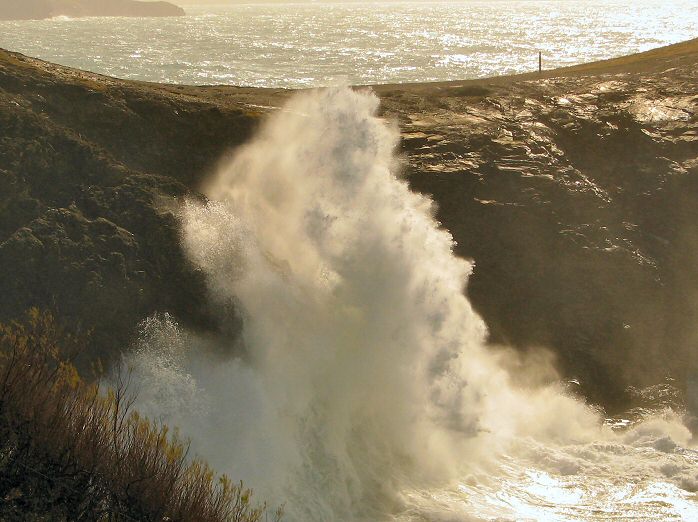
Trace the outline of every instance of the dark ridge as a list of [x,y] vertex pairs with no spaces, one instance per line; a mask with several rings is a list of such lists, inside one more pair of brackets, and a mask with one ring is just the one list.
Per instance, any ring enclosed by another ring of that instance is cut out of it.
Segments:
[[0,51],[0,262],[0,318],[10,320],[32,305],[51,310],[68,323],[94,330],[92,353],[107,357],[127,346],[135,324],[155,310],[170,310],[187,324],[200,329],[215,329],[215,320],[207,308],[202,278],[187,265],[179,249],[176,210],[180,198],[193,194],[188,187],[193,187],[224,152],[246,140],[259,118],[253,113],[212,101],[175,94],[142,84],[132,84],[84,74]]
[[183,9],[171,3],[163,1],[150,2],[133,0],[4,0],[0,5],[0,20],[10,20],[43,19],[58,16],[83,17],[100,16],[138,17],[150,17],[183,16],[185,13]]

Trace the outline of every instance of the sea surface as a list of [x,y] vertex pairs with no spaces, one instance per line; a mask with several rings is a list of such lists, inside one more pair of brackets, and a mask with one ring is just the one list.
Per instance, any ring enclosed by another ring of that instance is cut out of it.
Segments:
[[638,52],[698,36],[698,3],[694,0],[574,0],[543,0],[510,1],[496,0],[463,2],[254,4],[218,6],[184,6],[189,16],[176,18],[57,18],[40,21],[0,22],[0,47],[66,65],[123,78],[185,84],[224,84],[272,87],[310,87],[342,82],[365,84],[456,80],[530,71],[538,68],[538,51],[542,52],[545,69]]

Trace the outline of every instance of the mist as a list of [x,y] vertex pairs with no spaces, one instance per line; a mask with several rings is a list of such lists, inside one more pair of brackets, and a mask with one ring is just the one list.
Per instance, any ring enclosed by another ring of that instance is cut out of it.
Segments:
[[374,518],[400,501],[399,493],[409,487],[421,488],[451,483],[465,471],[505,449],[513,436],[531,435],[550,440],[579,440],[601,431],[595,412],[568,396],[555,384],[534,389],[513,386],[496,353],[485,347],[486,328],[462,293],[472,266],[452,254],[452,237],[434,221],[431,200],[411,192],[399,176],[394,150],[398,139],[398,129],[375,116],[379,100],[370,93],[336,88],[298,95],[205,187],[209,203],[187,202],[182,209],[183,247],[190,260],[206,275],[212,301],[223,309],[232,302],[243,315],[244,359],[223,360],[214,355],[216,340],[202,339],[181,330],[169,317],[154,318],[144,325],[140,345],[130,363],[140,383],[140,408],[177,424],[216,468],[244,477],[267,498],[285,499],[291,520],[352,519]]
[[[182,246],[189,260],[206,276],[211,304],[219,309],[224,321],[240,321],[224,315],[233,308],[242,315],[243,331],[239,346],[229,347],[229,338],[197,335],[182,328],[167,314],[154,316],[143,323],[135,350],[123,360],[136,382],[138,410],[175,426],[191,441],[193,451],[235,479],[244,478],[260,497],[284,507],[286,520],[471,520],[471,514],[493,517],[519,513],[506,511],[507,502],[517,507],[531,491],[568,499],[570,489],[588,495],[590,505],[614,501],[616,476],[634,475],[639,493],[664,495],[668,506],[698,489],[694,452],[680,450],[691,445],[691,434],[675,412],[648,418],[628,431],[616,433],[603,424],[598,412],[570,394],[555,372],[553,355],[540,349],[527,355],[485,345],[486,327],[463,294],[473,265],[452,255],[453,239],[433,218],[434,206],[427,197],[411,192],[400,176],[396,155],[397,127],[375,116],[379,101],[371,92],[332,88],[296,94],[204,187],[208,201],[188,200],[181,208]],[[643,504],[636,507],[621,506],[622,512],[645,516]],[[489,505],[499,497],[512,500]],[[239,357],[223,356],[233,349]],[[544,508],[535,517],[550,515]]]

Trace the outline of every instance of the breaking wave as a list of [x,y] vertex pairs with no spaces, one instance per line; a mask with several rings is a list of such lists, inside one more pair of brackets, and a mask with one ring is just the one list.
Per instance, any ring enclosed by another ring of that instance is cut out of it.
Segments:
[[[485,345],[486,325],[473,311],[463,292],[472,265],[452,255],[453,239],[433,218],[432,201],[411,191],[401,178],[394,150],[400,137],[396,128],[375,116],[379,101],[371,93],[336,88],[299,94],[266,123],[254,140],[240,151],[206,186],[207,202],[191,200],[182,206],[182,245],[189,259],[207,278],[211,301],[223,312],[233,306],[243,317],[240,357],[223,356],[219,344],[230,341],[186,333],[166,314],[144,322],[139,343],[127,360],[138,383],[140,408],[178,426],[192,441],[193,449],[220,470],[245,481],[271,502],[284,503],[287,520],[467,519],[471,516],[537,516],[556,502],[544,496],[558,491],[558,498],[587,505],[600,483],[613,499],[623,484],[608,488],[602,478],[624,470],[638,446],[653,452],[624,484],[665,483],[678,489],[690,509],[697,479],[695,452],[683,449],[690,437],[686,429],[670,420],[620,436],[603,426],[596,412],[568,394],[557,381],[547,356],[527,358]],[[674,460],[653,461],[672,453]]]

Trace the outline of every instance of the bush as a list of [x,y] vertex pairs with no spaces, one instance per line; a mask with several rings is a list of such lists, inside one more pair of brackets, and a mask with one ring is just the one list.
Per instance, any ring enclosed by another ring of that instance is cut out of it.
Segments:
[[240,483],[233,483],[224,475],[219,477],[201,460],[187,458],[188,446],[164,424],[158,424],[140,416],[132,408],[133,403],[127,394],[128,378],[122,378],[106,393],[100,392],[100,382],[88,383],[81,378],[65,354],[74,355],[80,350],[81,341],[61,331],[50,315],[31,310],[25,324],[0,325],[0,520],[120,520],[217,522],[221,521],[252,522],[260,520],[266,508],[251,504],[251,492]]

